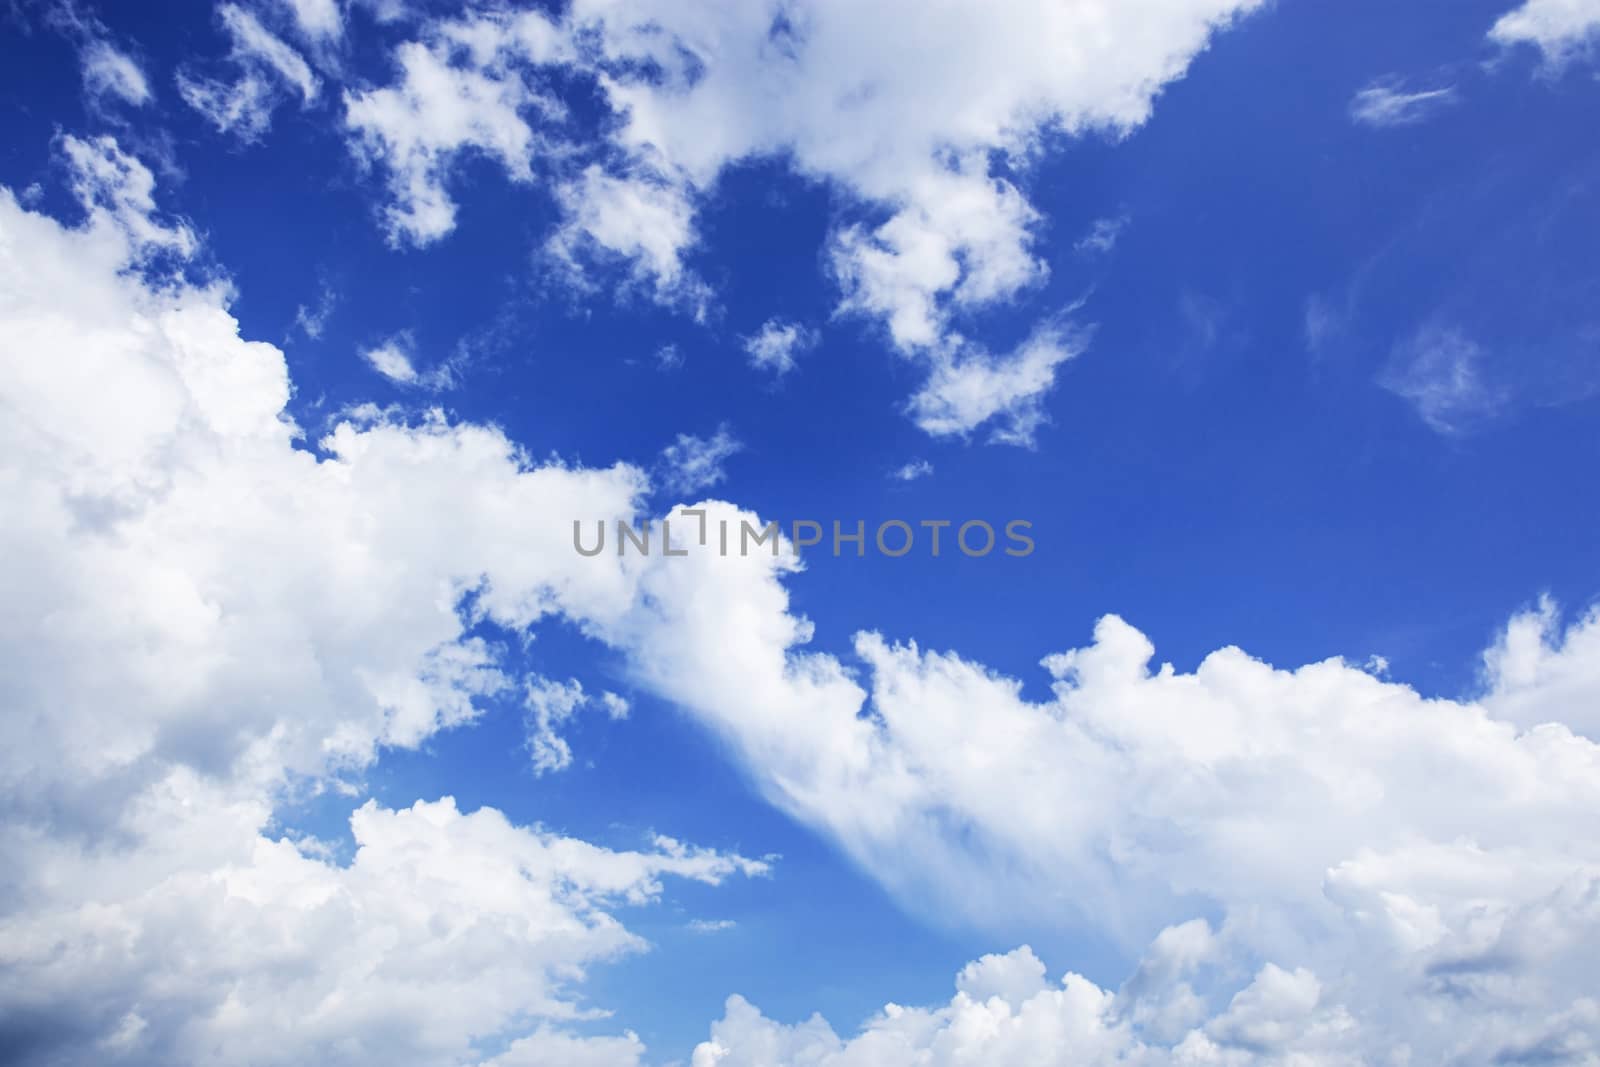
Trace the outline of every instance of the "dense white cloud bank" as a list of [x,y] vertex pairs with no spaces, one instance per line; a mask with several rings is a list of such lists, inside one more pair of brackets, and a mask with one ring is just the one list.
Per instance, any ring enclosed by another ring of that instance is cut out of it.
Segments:
[[337,424],[313,452],[282,411],[291,391],[281,351],[239,337],[225,285],[184,279],[195,237],[154,213],[151,173],[109,140],[61,142],[89,218],[75,229],[26,210],[0,189],[0,585],[0,986],[0,1058],[9,1063],[461,1063],[496,1054],[512,1065],[543,1049],[582,1049],[596,1062],[634,1062],[636,1038],[580,1039],[553,1027],[589,1013],[577,988],[588,965],[645,947],[609,911],[659,897],[668,876],[714,883],[764,865],[658,838],[639,851],[613,851],[510,823],[493,809],[462,813],[448,797],[398,811],[367,803],[351,817],[355,859],[340,865],[318,841],[290,841],[272,828],[274,804],[303,787],[358,777],[383,746],[411,746],[478,715],[479,699],[517,686],[492,643],[465,633],[477,619],[519,630],[556,611],[600,618],[626,611],[633,595],[620,569],[578,566],[560,518],[580,511],[627,515],[645,482],[635,470],[534,466],[499,431],[430,419],[407,426],[362,413]]
[[[778,1029],[736,1001],[700,1055],[705,1064],[1039,1063],[1494,1063],[1547,1054],[1556,1062],[1592,1062],[1600,1043],[1590,957],[1600,938],[1600,844],[1589,829],[1600,789],[1594,708],[1600,705],[1600,617],[1590,613],[1562,629],[1550,608],[1516,618],[1485,659],[1485,693],[1475,701],[1433,700],[1336,659],[1286,671],[1224,648],[1187,673],[1152,664],[1152,643],[1120,618],[1101,619],[1090,645],[1045,659],[1055,696],[1044,704],[1022,699],[1020,683],[964,659],[862,633],[854,649],[863,669],[803,649],[812,624],[789,614],[782,579],[792,559],[693,552],[684,560],[655,560],[640,578],[641,607],[596,632],[628,652],[642,683],[680,703],[727,740],[777,804],[825,831],[908,904],[949,920],[997,928],[1044,923],[1112,938],[1143,963],[1121,988],[1102,990],[1078,978],[999,1005],[960,999],[932,1014],[892,1010],[850,1044],[816,1024]],[[760,521],[727,505],[708,504],[712,527]]]
[[[448,174],[460,153],[479,152],[497,160],[517,182],[548,171],[567,220],[550,245],[569,266],[587,249],[634,263],[634,279],[660,299],[703,311],[710,293],[684,262],[697,240],[695,209],[728,167],[756,158],[784,158],[799,175],[834,185],[848,206],[829,242],[828,259],[840,287],[840,309],[880,318],[896,350],[927,365],[930,379],[911,414],[932,434],[970,434],[994,420],[1000,440],[1025,441],[1067,348],[1042,359],[1041,338],[1006,356],[977,352],[958,330],[963,315],[1014,299],[1043,280],[1049,269],[1033,248],[1042,217],[1019,186],[1032,158],[1053,135],[1124,134],[1147,120],[1160,89],[1180,76],[1217,30],[1260,5],[1258,0],[1081,0],[1045,5],[1018,0],[981,4],[723,2],[687,5],[656,0],[578,0],[557,20],[535,12],[486,11],[429,25],[396,52],[397,84],[348,94],[347,119],[363,158],[387,171],[392,202],[386,217],[395,242],[427,243],[449,233],[455,219]],[[614,115],[600,148],[585,142],[548,86],[557,69],[594,78]],[[965,401],[972,367],[982,362],[1010,384],[976,405]],[[571,168],[572,157],[599,159]]]

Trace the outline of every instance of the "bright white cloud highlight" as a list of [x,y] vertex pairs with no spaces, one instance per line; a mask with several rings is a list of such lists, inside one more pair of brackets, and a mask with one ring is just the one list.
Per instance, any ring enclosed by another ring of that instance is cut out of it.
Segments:
[[910,402],[909,411],[920,428],[935,436],[967,435],[988,424],[992,441],[1031,447],[1037,429],[1045,420],[1042,400],[1053,385],[1060,365],[1080,354],[1087,347],[1089,332],[1056,324],[1045,325],[1012,352],[998,357],[973,346],[954,354],[942,354],[933,361],[931,376]]
[[343,20],[337,0],[280,0],[281,6],[285,8],[294,19],[299,32],[308,39],[314,41],[334,40],[343,34]]
[[498,161],[514,182],[530,182],[535,135],[521,113],[526,110],[560,111],[559,105],[511,76],[451,63],[455,45],[444,41],[431,47],[415,42],[402,45],[393,56],[400,75],[398,86],[345,93],[345,121],[354,138],[353,146],[362,162],[386,169],[391,203],[385,210],[385,225],[392,244],[422,246],[442,238],[454,228],[456,205],[445,188],[455,156],[464,152],[480,152]]
[[1489,39],[1503,46],[1526,44],[1538,47],[1549,66],[1558,67],[1591,54],[1600,36],[1600,0],[1527,0],[1524,4],[1499,18],[1490,30]]
[[[911,908],[984,927],[1029,921],[1097,932],[1143,960],[1118,991],[1072,981],[1035,1007],[1039,1032],[990,1012],[929,1019],[889,1008],[888,1036],[865,1035],[854,1047],[807,1023],[794,1032],[749,1020],[749,1038],[715,1029],[704,1063],[1113,1063],[1381,1062],[1396,1051],[1416,1062],[1494,1063],[1540,1047],[1588,1049],[1600,1041],[1583,955],[1600,931],[1600,845],[1586,829],[1600,794],[1600,746],[1580,734],[1600,696],[1592,614],[1562,630],[1550,616],[1513,621],[1481,700],[1435,700],[1336,659],[1285,671],[1224,648],[1187,673],[1154,662],[1149,638],[1115,616],[1101,620],[1089,645],[1044,659],[1055,694],[1042,704],[1023,699],[1019,682],[958,656],[858,634],[853,664],[804,650],[814,624],[790,614],[782,577],[797,565],[788,555],[741,558],[698,549],[689,524],[687,559],[653,560],[640,572],[636,608],[593,632],[627,653],[639,683],[684,707],[729,745],[776,804],[823,830]],[[761,526],[759,517],[710,501],[710,524]],[[1082,1001],[1064,1021],[1044,1009],[1063,995]]]
[[661,303],[685,305],[697,319],[703,319],[711,296],[709,288],[683,264],[683,254],[694,241],[693,212],[685,189],[657,177],[644,175],[613,176],[594,165],[557,191],[557,197],[569,219],[551,238],[548,249],[578,283],[584,284],[584,262],[587,257],[614,258],[628,265],[634,281]]

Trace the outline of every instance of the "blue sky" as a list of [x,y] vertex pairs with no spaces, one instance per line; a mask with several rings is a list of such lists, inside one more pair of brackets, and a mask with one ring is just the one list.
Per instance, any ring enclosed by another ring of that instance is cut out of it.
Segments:
[[[141,5],[24,2],[2,16],[5,509],[10,515],[1,842],[0,1045],[15,1062],[722,1063],[1373,1063],[1402,1047],[1418,1062],[1592,1061],[1600,1042],[1591,999],[1600,858],[1585,828],[1600,786],[1600,553],[1593,474],[1600,456],[1598,5],[1591,0],[1336,5],[1238,0],[915,5],[599,3],[518,8],[348,0]],[[716,513],[780,521],[1029,520],[1037,549],[1024,559],[914,549],[905,557],[585,561],[569,547],[572,520],[661,515],[705,499]]]

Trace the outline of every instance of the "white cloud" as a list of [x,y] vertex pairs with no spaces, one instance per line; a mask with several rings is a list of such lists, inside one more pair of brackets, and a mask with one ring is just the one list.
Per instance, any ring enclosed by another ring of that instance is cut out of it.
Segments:
[[230,40],[229,60],[240,71],[233,81],[194,75],[180,70],[177,81],[181,97],[222,132],[235,134],[247,142],[259,139],[270,128],[272,112],[285,94],[285,88],[298,93],[302,106],[310,105],[320,93],[320,82],[302,55],[263,26],[254,14],[236,4],[224,3],[217,8],[219,17]]
[[527,682],[525,701],[527,712],[527,739],[535,774],[564,769],[571,765],[572,755],[569,743],[557,733],[557,729],[571,719],[576,712],[589,701],[582,687],[576,680],[560,683],[536,676]]
[[[588,965],[640,946],[609,911],[610,902],[649,902],[668,875],[714,881],[761,865],[660,840],[643,852],[610,852],[439,803],[355,813],[356,862],[340,867],[268,834],[273,802],[290,781],[357,775],[383,746],[415,746],[520,686],[479,626],[521,631],[556,613],[622,654],[632,684],[677,704],[722,740],[774,803],[824,832],[909,906],[986,927],[1025,920],[1096,932],[1141,958],[1115,993],[1079,978],[1052,985],[1031,953],[978,960],[943,1009],[891,1008],[847,1043],[818,1021],[784,1028],[733,1001],[698,1063],[1081,1063],[1504,1062],[1554,1048],[1583,1060],[1600,1041],[1589,951],[1600,933],[1600,845],[1590,830],[1600,793],[1600,748],[1589,738],[1600,693],[1594,612],[1561,630],[1551,609],[1515,620],[1486,660],[1487,690],[1478,700],[1436,700],[1337,660],[1284,671],[1228,647],[1188,671],[1153,664],[1149,638],[1115,616],[1101,619],[1088,646],[1045,658],[1052,698],[1026,700],[1021,682],[959,656],[858,634],[853,663],[804,649],[815,627],[788,609],[793,555],[691,555],[579,559],[557,517],[627,518],[647,489],[637,470],[536,466],[497,430],[429,418],[416,425],[355,416],[307,451],[283,413],[290,382],[279,350],[239,338],[223,289],[145,277],[193,237],[152,215],[151,176],[109,142],[65,140],[91,218],[71,231],[0,194],[0,407],[28,417],[0,419],[0,580],[0,706],[0,852],[15,858],[0,933],[0,1017],[40,1019],[36,1059],[84,1059],[120,1045],[147,1062],[447,1062],[467,1056],[473,1036],[504,1033],[510,1057],[568,1056],[548,1027],[584,1011],[571,987]],[[635,1038],[584,1047],[603,1063],[639,1059]],[[703,501],[710,522],[762,522],[726,503]]]
[[345,120],[359,157],[370,165],[382,165],[387,171],[391,203],[384,212],[390,243],[422,246],[440,239],[454,228],[456,207],[445,187],[455,156],[466,151],[480,152],[498,161],[514,182],[532,182],[530,162],[535,146],[534,132],[521,113],[526,110],[559,111],[559,105],[497,68],[486,70],[455,62],[462,44],[444,39],[428,45],[412,42],[399,46],[394,57],[400,73],[399,86],[345,93]]
[[133,106],[140,106],[152,100],[152,92],[142,69],[131,57],[104,39],[94,39],[85,44],[79,53],[85,90],[91,99],[98,101],[108,97],[115,97]]
[[1010,354],[995,356],[974,347],[935,359],[930,377],[911,401],[910,411],[918,426],[934,436],[966,435],[992,422],[991,439],[1002,443],[1032,445],[1037,428],[1046,420],[1041,403],[1053,384],[1060,365],[1080,354],[1087,346],[1088,332],[1052,323],[1042,327]]
[[1517,616],[1485,658],[1489,692],[1486,702],[1495,718],[1529,729],[1554,718],[1594,741],[1600,742],[1600,705],[1592,697],[1600,683],[1600,607],[1594,608],[1563,631],[1555,605],[1546,598],[1537,609]]
[[1455,434],[1472,430],[1501,411],[1506,401],[1504,391],[1484,381],[1485,351],[1475,340],[1450,325],[1434,323],[1424,326],[1396,347],[1388,366],[1377,380],[1382,387],[1411,402],[1424,421],[1439,434]]
[[1600,0],[1527,0],[1522,5],[1499,18],[1489,32],[1489,40],[1506,47],[1522,44],[1533,45],[1541,51],[1547,64],[1559,68],[1574,60],[1588,56],[1600,38]]
[[0,812],[0,851],[8,873],[0,892],[0,1019],[29,1021],[5,1035],[11,1062],[256,1063],[471,1062],[481,1038],[511,1042],[500,1063],[560,1054],[565,1062],[637,1062],[636,1037],[582,1038],[556,1028],[591,1012],[578,991],[587,967],[646,947],[612,912],[658,899],[668,877],[715,883],[765,866],[659,837],[640,851],[614,851],[512,824],[491,808],[463,814],[449,798],[393,811],[368,802],[350,818],[354,858],[341,866],[325,842],[291,843],[272,829],[275,804],[297,789],[360,788],[360,776],[384,747],[409,747],[477,717],[483,701],[521,686],[481,627],[520,632],[553,613],[596,625],[630,611],[633,577],[619,562],[585,565],[551,515],[628,516],[646,486],[637,470],[535,465],[496,429],[450,423],[436,413],[410,425],[354,414],[309,449],[284,411],[291,387],[280,350],[240,338],[225,285],[186,282],[170,260],[196,250],[190,231],[155,214],[151,173],[110,141],[61,140],[89,219],[75,230],[26,209],[0,189],[0,463],[0,585]]
[[751,365],[759,369],[769,370],[781,377],[795,368],[797,355],[815,347],[821,341],[818,331],[797,323],[787,322],[775,318],[767,321],[756,334],[744,338],[744,348]]
[[708,934],[722,932],[736,928],[737,922],[728,919],[716,920],[695,919],[690,921],[688,927],[692,932],[700,934]]
[[[103,107],[110,98],[137,107],[150,102],[153,96],[147,76],[137,61],[112,42],[110,30],[92,11],[73,0],[56,0],[52,3],[37,5],[45,23],[76,42],[81,73],[87,102],[92,109]],[[21,15],[20,9],[14,9],[12,14]]]
[[1122,232],[1132,220],[1126,215],[1098,219],[1092,225],[1088,233],[1073,245],[1079,253],[1106,254],[1113,250]]
[[612,720],[619,720],[626,719],[631,711],[631,706],[627,699],[613,692],[604,691],[599,698],[602,706]]
[[556,1030],[542,1028],[533,1034],[516,1040],[505,1052],[484,1063],[481,1067],[547,1067],[558,1064],[562,1067],[639,1067],[646,1048],[636,1035],[630,1032],[618,1037],[579,1037]]
[[[831,0],[800,7],[726,2],[686,6],[657,0],[578,0],[558,22],[537,13],[487,13],[434,24],[398,52],[409,106],[402,120],[384,124],[357,112],[359,104],[392,90],[356,95],[350,106],[365,157],[387,163],[400,230],[418,241],[439,238],[453,226],[453,207],[439,180],[452,154],[485,144],[463,132],[491,99],[504,125],[526,131],[542,69],[555,65],[595,79],[614,116],[604,165],[547,124],[553,168],[567,155],[584,161],[556,184],[566,221],[551,243],[559,258],[587,249],[628,258],[654,298],[703,314],[711,294],[683,261],[699,239],[694,209],[728,167],[756,157],[783,157],[801,176],[827,181],[841,191],[842,212],[826,256],[840,288],[840,309],[882,320],[895,347],[937,373],[986,361],[956,331],[962,317],[1017,299],[1049,274],[1032,245],[1041,217],[1022,188],[1030,160],[1049,135],[1125,134],[1145,121],[1162,86],[1181,75],[1216,32],[1261,5],[1259,0],[1082,0],[1043,6],[1021,0],[981,5],[864,4]],[[419,48],[458,78],[483,85],[467,107],[455,91],[419,92],[411,70]],[[406,151],[400,127],[438,131],[422,165]],[[526,180],[525,152],[493,152],[515,180]],[[1013,374],[1008,384],[1050,388],[1053,375]],[[922,61],[926,55],[962,55],[955,67]],[[993,440],[1027,439],[1004,427]],[[1010,419],[1011,407],[1001,406],[992,417]]]
[[309,40],[317,42],[336,39],[343,34],[343,18],[336,0],[279,0],[280,4],[294,19],[299,32]]
[[1430,118],[1443,108],[1455,103],[1457,99],[1456,89],[1450,86],[1430,90],[1406,91],[1394,79],[1385,79],[1373,83],[1356,93],[1350,104],[1351,119],[1359,124],[1381,128],[1388,128],[1418,124]]
[[684,364],[684,357],[678,345],[674,344],[667,344],[658,348],[654,354],[654,361],[657,368],[662,371],[671,371],[679,369]]
[[558,731],[585,707],[598,707],[613,721],[626,720],[631,710],[628,700],[607,690],[592,698],[577,680],[569,679],[565,684],[534,675],[526,681],[524,701],[526,736],[534,773],[540,775],[570,767],[573,758],[570,744]]
[[294,325],[298,329],[307,337],[313,340],[320,339],[338,301],[338,294],[325,283],[315,308],[302,304],[297,306]]
[[392,339],[373,348],[365,350],[361,353],[363,359],[386,378],[398,384],[415,384],[419,376],[408,354],[397,340]]
[[[1347,1053],[1342,1043],[1350,1038],[1346,1017],[1321,1003],[1321,986],[1307,971],[1286,972],[1269,964],[1226,1008],[1172,1047],[1148,1040],[1135,1021],[1140,1013],[1171,1008],[1144,998],[1121,997],[1073,973],[1054,983],[1046,980],[1044,966],[1026,946],[1009,954],[987,956],[965,968],[957,978],[957,992],[948,1004],[930,1010],[889,1004],[852,1038],[842,1040],[820,1016],[792,1027],[771,1021],[741,997],[731,997],[710,1038],[696,1048],[690,1067],[762,1067],[773,1064],[819,1067],[946,1067],[976,1063],[1004,1067],[1155,1067],[1172,1064],[1267,1065],[1310,1064],[1351,1067],[1367,1062]],[[1179,1010],[1201,1005],[1183,1002]]]
[[400,333],[373,347],[361,350],[361,358],[386,379],[399,386],[420,388],[432,393],[451,388],[456,384],[457,366],[454,361],[445,361],[426,371],[419,371],[412,354],[413,345],[409,333]]
[[711,295],[708,286],[683,264],[682,256],[695,239],[688,191],[658,177],[643,175],[611,176],[598,166],[591,166],[557,190],[557,197],[568,218],[548,242],[551,253],[581,282],[585,257],[615,258],[630,265],[635,282],[644,286],[659,303],[685,305],[697,319],[704,319]]
[[675,443],[663,450],[662,459],[665,485],[669,491],[686,495],[693,494],[721,483],[726,477],[723,465],[725,461],[743,449],[742,443],[733,438],[726,427],[721,427],[711,438],[702,438],[686,434],[678,434]]
[[154,178],[148,168],[121,150],[113,137],[105,136],[83,140],[69,135],[60,139],[59,146],[71,168],[72,191],[89,216],[89,232],[106,241],[121,239],[126,242],[128,256],[141,262],[166,253],[182,258],[194,254],[199,244],[191,228],[182,223],[164,224],[154,217]]
[[[772,1033],[757,1019],[748,1040],[717,1028],[705,1063],[1084,1063],[1122,1047],[1132,1063],[1381,1062],[1394,1051],[1414,1062],[1494,1063],[1539,1046],[1582,1049],[1600,1040],[1583,954],[1600,929],[1600,846],[1586,830],[1600,795],[1600,746],[1572,731],[1592,723],[1600,682],[1591,652],[1600,623],[1592,614],[1560,633],[1548,622],[1514,621],[1481,700],[1435,700],[1336,659],[1285,671],[1225,648],[1187,672],[1153,664],[1149,639],[1115,616],[1102,619],[1089,646],[1045,658],[1055,695],[1041,704],[1022,698],[1022,683],[962,658],[858,634],[854,665],[805,649],[814,624],[790,614],[782,577],[799,565],[791,555],[719,556],[673,528],[690,557],[642,565],[633,608],[592,632],[625,652],[640,685],[682,706],[729,746],[776,805],[825,832],[909,907],[942,920],[999,929],[1041,924],[1109,939],[1143,960],[1116,994],[1076,981],[1033,1008],[1042,1031],[986,1013],[943,1021],[889,1008],[889,1034],[847,1047],[812,1023]],[[704,501],[712,528],[762,522],[728,505]],[[1061,994],[1081,1000],[1067,1021],[1045,1011]]]
[[897,481],[908,482],[932,475],[934,471],[933,465],[928,460],[919,459],[910,461],[891,472],[891,477]]

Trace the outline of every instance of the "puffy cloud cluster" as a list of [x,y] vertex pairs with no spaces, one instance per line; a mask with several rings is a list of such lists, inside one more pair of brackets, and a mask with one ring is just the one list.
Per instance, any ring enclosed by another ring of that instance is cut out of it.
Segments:
[[1167,1064],[1591,1062],[1600,1051],[1600,1004],[1594,997],[1590,956],[1600,937],[1600,850],[1588,829],[1600,792],[1600,748],[1566,724],[1590,728],[1600,693],[1593,615],[1560,632],[1548,614],[1519,617],[1489,656],[1491,688],[1478,703],[1432,700],[1335,660],[1284,672],[1229,648],[1209,656],[1193,674],[1152,667],[1149,640],[1119,618],[1101,620],[1091,646],[1047,658],[1056,697],[1044,705],[1023,700],[1019,683],[959,658],[861,635],[856,652],[868,667],[869,717],[856,718],[858,692],[822,658],[790,656],[780,674],[740,680],[765,708],[809,700],[812,720],[771,722],[721,706],[702,709],[736,740],[778,800],[830,833],[907,902],[997,927],[1024,917],[1112,935],[1143,959],[1120,988],[1103,989],[1076,974],[1051,984],[1027,951],[981,964],[948,1006],[927,1011],[890,1006],[847,1041],[821,1021],[782,1027],[735,997],[694,1064]]
[[622,568],[581,565],[562,519],[576,513],[628,516],[646,482],[636,470],[535,466],[497,430],[429,418],[414,426],[353,414],[312,448],[284,412],[291,388],[280,350],[240,338],[225,283],[203,280],[191,231],[155,213],[151,173],[109,139],[61,141],[87,220],[75,229],[25,209],[0,189],[0,585],[0,954],[0,1047],[7,1062],[274,1063],[464,1062],[503,1051],[503,1064],[580,1045],[597,1062],[634,1062],[636,1038],[580,1039],[555,1027],[587,1014],[576,988],[587,966],[644,947],[608,910],[657,898],[667,876],[713,883],[764,865],[659,838],[641,851],[614,851],[511,824],[491,808],[464,814],[448,798],[398,811],[367,804],[351,817],[355,859],[273,830],[276,803],[302,789],[357,782],[382,747],[412,745],[476,717],[483,699],[518,687],[493,641],[467,632],[481,622],[519,631],[556,612],[600,620],[627,612],[635,595]]
[[1600,0],[1526,0],[1523,4],[1498,19],[1490,31],[1490,39],[1503,46],[1532,45],[1539,49],[1549,66],[1560,67],[1574,60],[1591,54],[1600,35]]
[[[963,973],[947,1006],[888,1010],[849,1040],[819,1022],[780,1026],[736,999],[695,1056],[707,1064],[1593,1062],[1600,1040],[1589,955],[1600,940],[1600,846],[1590,829],[1600,794],[1600,615],[1561,626],[1552,607],[1516,618],[1486,658],[1482,696],[1439,701],[1336,660],[1285,671],[1225,648],[1190,671],[1155,665],[1149,638],[1115,616],[1101,620],[1089,645],[1046,658],[1053,697],[1030,702],[1018,682],[959,656],[858,634],[852,663],[804,649],[814,625],[788,608],[793,554],[724,555],[673,528],[688,557],[577,555],[569,522],[632,517],[647,486],[637,470],[536,466],[497,430],[432,418],[414,426],[353,414],[311,448],[282,412],[290,390],[281,352],[240,338],[222,287],[180,275],[193,235],[154,215],[150,174],[107,142],[63,141],[89,219],[70,230],[0,194],[0,493],[3,497],[0,718],[0,900],[0,1042],[21,1063],[69,1057],[142,1062],[639,1061],[637,1038],[579,1039],[559,1026],[584,1011],[572,986],[587,965],[639,947],[606,906],[654,898],[668,875],[714,881],[762,865],[661,840],[636,853],[602,850],[438,801],[395,812],[368,805],[351,819],[357,857],[345,866],[270,832],[273,802],[297,781],[358,773],[382,746],[410,745],[473,718],[486,695],[527,693],[532,734],[561,762],[560,727],[578,687],[513,677],[476,622],[518,631],[557,614],[620,652],[636,684],[677,704],[722,739],[776,804],[822,830],[907,903],[980,925],[1048,922],[1108,936],[1138,962],[1115,990],[1076,976],[1052,983],[1029,952],[984,959]],[[762,522],[726,502],[702,501],[708,524]]]
[[[1162,86],[1181,76],[1216,31],[1259,5],[1259,0],[1081,0],[1043,5],[1020,0],[983,4],[736,3],[684,5],[652,0],[578,0],[558,19],[535,12],[485,11],[431,24],[396,52],[399,85],[350,94],[347,117],[364,157],[387,168],[393,200],[388,219],[394,240],[424,243],[448,233],[455,213],[445,182],[454,157],[472,150],[499,160],[514,180],[528,181],[536,163],[548,170],[567,220],[550,245],[571,266],[586,249],[633,262],[634,278],[661,299],[703,312],[709,292],[683,261],[697,239],[694,207],[728,168],[753,158],[784,158],[799,175],[834,185],[846,206],[826,254],[841,291],[840,308],[880,319],[897,351],[924,364],[930,376],[911,413],[930,434],[968,434],[994,419],[1000,440],[1026,441],[1068,346],[1044,355],[1045,330],[1016,351],[993,356],[976,348],[957,328],[965,315],[1021,296],[1049,273],[1032,244],[1042,218],[1021,187],[1029,162],[1051,137],[1099,132],[1117,136],[1144,123]],[[595,138],[581,135],[548,88],[555,72],[577,71],[597,84],[613,115]],[[957,64],[926,61],[959,54]]]
[[[1585,1063],[1600,1049],[1600,1024],[1587,957],[1600,939],[1600,845],[1588,829],[1600,794],[1600,753],[1592,709],[1600,704],[1600,618],[1591,613],[1562,628],[1551,607],[1515,618],[1485,659],[1485,692],[1474,700],[1431,699],[1337,659],[1284,671],[1227,647],[1188,672],[1155,664],[1149,638],[1116,616],[1099,621],[1092,644],[1045,658],[1054,696],[1041,704],[1023,698],[1021,682],[954,655],[859,634],[853,664],[804,649],[814,625],[790,613],[783,578],[798,565],[790,554],[721,557],[673,527],[690,556],[642,565],[635,608],[590,632],[626,652],[639,683],[678,703],[723,738],[777,805],[824,831],[912,908],[981,927],[1051,926],[1108,937],[1139,962],[1126,982],[1107,990],[1078,977],[997,1002],[971,992],[929,1013],[890,1008],[858,1037],[842,1041],[821,1022],[779,1027],[736,1000],[699,1054],[701,1064],[1510,1062],[1539,1055]],[[726,504],[703,501],[712,529],[761,520]]]

